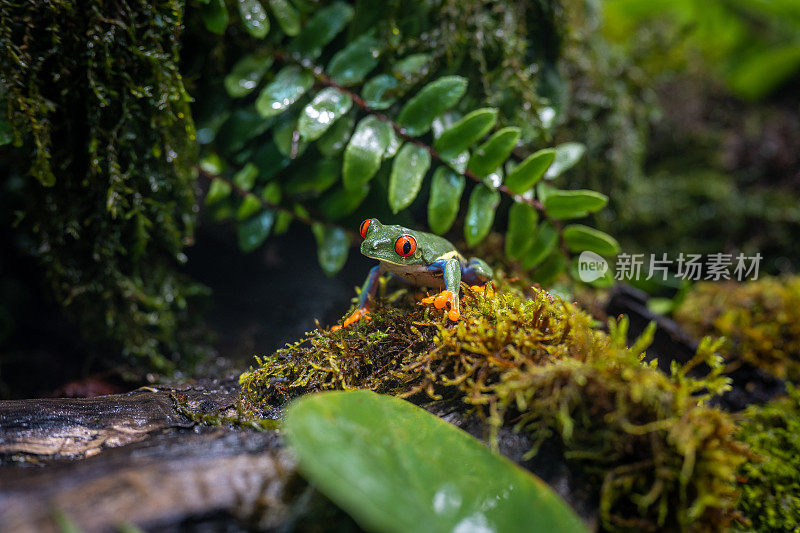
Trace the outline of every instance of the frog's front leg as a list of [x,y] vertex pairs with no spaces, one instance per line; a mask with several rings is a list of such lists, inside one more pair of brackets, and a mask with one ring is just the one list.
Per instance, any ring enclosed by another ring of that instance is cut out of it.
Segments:
[[441,268],[445,283],[445,289],[438,294],[424,298],[421,302],[426,305],[432,305],[438,309],[444,309],[449,302],[450,308],[448,314],[448,318],[454,322],[460,319],[459,297],[461,277],[461,267],[457,258],[435,261],[429,268]]
[[[386,271],[382,263],[371,269],[361,290],[356,310],[344,320],[343,326],[346,327],[354,323],[363,318],[369,319],[369,305],[370,299],[374,299],[377,290],[379,277]],[[335,324],[331,329],[335,331],[342,327]]]

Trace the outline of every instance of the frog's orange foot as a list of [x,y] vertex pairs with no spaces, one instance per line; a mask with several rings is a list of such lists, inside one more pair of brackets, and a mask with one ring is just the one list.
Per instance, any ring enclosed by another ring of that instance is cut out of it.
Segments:
[[485,285],[473,285],[469,287],[472,292],[474,293],[481,294],[485,294],[486,292],[487,286]]
[[372,319],[369,315],[369,311],[366,307],[362,307],[353,312],[348,318],[344,321],[343,326],[336,325],[331,327],[331,330],[334,331],[341,329],[341,327],[347,327],[363,318],[368,321]]
[[448,303],[450,304],[450,309],[448,312],[448,318],[453,321],[456,321],[460,319],[459,305],[458,295],[447,290],[444,290],[439,293],[422,299],[421,303],[425,305],[432,305],[437,309],[445,309]]

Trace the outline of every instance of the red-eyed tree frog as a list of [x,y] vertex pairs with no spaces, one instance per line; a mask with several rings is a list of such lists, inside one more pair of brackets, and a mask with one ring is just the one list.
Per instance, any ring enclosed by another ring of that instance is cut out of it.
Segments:
[[361,223],[359,231],[363,239],[360,250],[363,255],[379,261],[379,265],[372,268],[361,290],[357,309],[344,322],[345,328],[363,318],[368,317],[370,301],[375,296],[379,277],[387,271],[406,282],[419,287],[442,288],[440,293],[422,299],[422,303],[440,309],[446,309],[449,303],[447,315],[450,320],[456,321],[460,319],[459,296],[462,281],[474,286],[473,290],[482,291],[484,284],[492,278],[493,271],[483,260],[476,258],[465,259],[448,240],[434,234],[411,230],[397,225],[383,225],[376,219],[366,219]]

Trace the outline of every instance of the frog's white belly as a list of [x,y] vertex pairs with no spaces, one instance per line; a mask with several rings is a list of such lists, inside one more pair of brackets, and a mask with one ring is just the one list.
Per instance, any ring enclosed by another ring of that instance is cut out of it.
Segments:
[[418,286],[436,288],[440,288],[445,286],[443,274],[440,270],[430,270],[424,265],[399,265],[386,262],[382,262],[386,270],[411,283]]

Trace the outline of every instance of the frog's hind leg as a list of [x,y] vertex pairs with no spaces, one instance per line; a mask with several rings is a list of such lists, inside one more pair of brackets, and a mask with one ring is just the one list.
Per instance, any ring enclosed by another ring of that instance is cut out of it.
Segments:
[[461,271],[464,282],[470,285],[473,292],[483,292],[485,285],[493,276],[493,271],[486,262],[478,258],[473,257],[469,259],[466,265],[462,267]]

